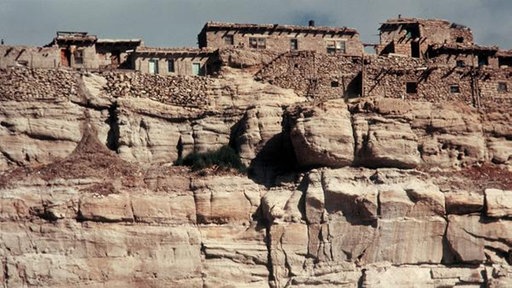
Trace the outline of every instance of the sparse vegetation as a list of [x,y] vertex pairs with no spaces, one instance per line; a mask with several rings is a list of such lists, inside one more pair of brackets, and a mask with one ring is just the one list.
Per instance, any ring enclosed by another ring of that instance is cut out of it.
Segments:
[[173,164],[178,165],[190,166],[193,171],[203,170],[202,169],[213,167],[216,167],[224,169],[235,169],[242,173],[245,173],[247,169],[245,165],[241,162],[240,157],[235,150],[230,147],[226,145],[218,149],[218,150],[201,153],[194,152],[189,154],[182,159],[179,159]]

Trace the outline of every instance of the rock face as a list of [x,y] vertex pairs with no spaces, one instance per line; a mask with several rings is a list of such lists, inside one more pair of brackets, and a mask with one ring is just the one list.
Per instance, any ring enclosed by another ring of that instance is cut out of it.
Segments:
[[[381,98],[311,102],[289,90],[255,81],[248,72],[255,73],[260,63],[270,63],[276,54],[257,60],[250,53],[233,55],[230,66],[250,67],[245,71],[224,67],[218,78],[166,77],[125,73],[82,73],[69,71],[9,69],[0,71],[0,287],[411,287],[511,287],[512,216],[512,173],[508,171],[512,132],[507,115],[485,114],[457,103],[430,103]],[[191,153],[217,149],[225,144],[234,148],[248,167],[248,175],[214,168],[193,172],[172,162]]]

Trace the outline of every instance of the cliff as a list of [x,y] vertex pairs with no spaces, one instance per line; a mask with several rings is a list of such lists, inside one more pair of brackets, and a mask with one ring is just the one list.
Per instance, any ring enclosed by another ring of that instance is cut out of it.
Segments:
[[[289,89],[259,82],[242,70],[224,67],[219,77],[161,76],[119,72],[90,73],[86,72],[13,68],[0,71],[0,282],[3,287],[411,287],[512,287],[512,183],[511,179],[512,129],[506,107],[499,111],[481,111],[460,102],[407,100],[378,97],[313,102]],[[249,167],[247,174],[211,169],[195,172],[172,163],[186,154],[217,149],[225,144],[234,148]]]

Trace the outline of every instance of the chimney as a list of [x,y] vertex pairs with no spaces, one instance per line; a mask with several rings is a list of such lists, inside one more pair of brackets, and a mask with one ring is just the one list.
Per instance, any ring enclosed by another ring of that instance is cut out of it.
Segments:
[[315,21],[313,20],[309,20],[308,24],[310,27],[314,27],[315,25]]

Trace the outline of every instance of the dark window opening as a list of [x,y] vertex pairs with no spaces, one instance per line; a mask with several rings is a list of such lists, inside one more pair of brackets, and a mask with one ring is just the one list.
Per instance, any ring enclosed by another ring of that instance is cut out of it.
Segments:
[[463,43],[464,42],[464,38],[462,37],[457,37],[456,39],[456,43]]
[[450,88],[450,93],[460,93],[460,89],[459,85],[458,85],[454,84],[456,85],[451,85]]
[[412,27],[407,27],[405,28],[406,32],[406,38],[409,39],[415,39],[420,37],[419,28],[420,27],[414,26]]
[[234,45],[234,36],[232,35],[226,35],[222,38],[224,38],[224,41],[226,45]]
[[409,94],[415,94],[417,93],[417,89],[418,87],[416,82],[407,82],[406,85],[406,93]]
[[266,40],[265,38],[255,37],[250,37],[249,40],[249,47],[252,48],[261,49],[265,49],[266,47]]
[[418,41],[414,41],[412,42],[411,43],[411,57],[418,58],[420,57],[420,45]]
[[290,40],[290,49],[293,50],[298,50],[298,39],[294,38],[293,38],[291,39]]
[[478,55],[478,66],[482,66],[487,65],[489,64],[488,60],[488,56],[484,55]]
[[512,67],[512,57],[500,57],[499,59],[498,57],[499,66],[507,66]]
[[462,60],[457,60],[456,63],[456,67],[465,67],[465,62]]
[[507,83],[503,82],[499,82],[498,84],[497,91],[501,93],[506,93],[508,91],[507,87]]
[[174,73],[175,71],[175,63],[174,59],[168,59],[168,72],[170,73]]
[[339,82],[337,81],[331,81],[331,87],[339,87]]
[[298,68],[299,66],[299,64],[295,63],[294,66],[294,68]]

